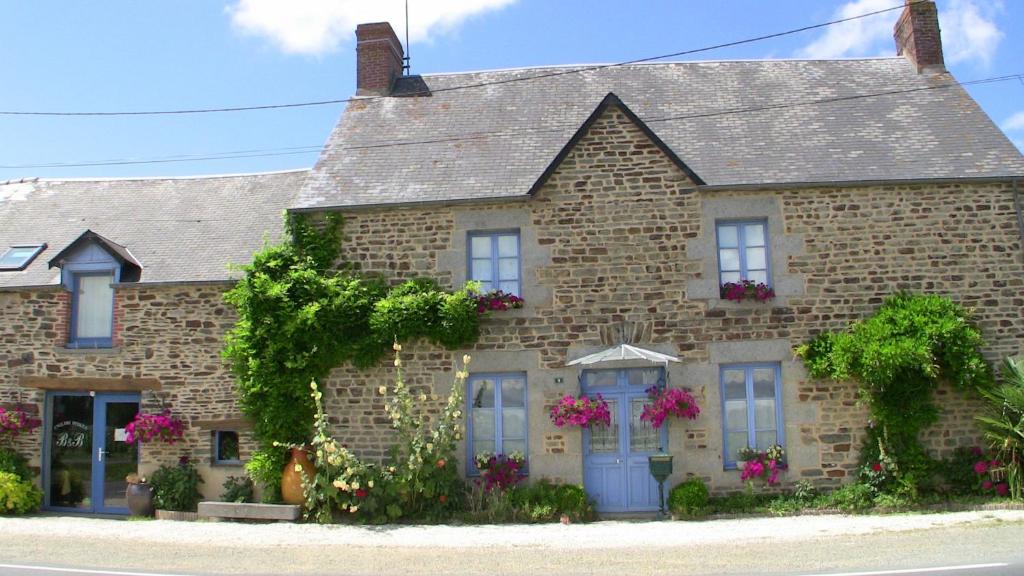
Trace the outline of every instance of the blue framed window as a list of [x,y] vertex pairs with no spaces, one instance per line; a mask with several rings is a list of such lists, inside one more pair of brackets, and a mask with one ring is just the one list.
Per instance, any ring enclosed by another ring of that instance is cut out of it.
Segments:
[[757,364],[723,365],[720,371],[720,392],[722,400],[723,421],[723,459],[725,468],[736,468],[737,451],[748,446],[762,451],[775,444],[784,445],[784,430],[781,403],[781,366],[777,363]]
[[468,279],[480,282],[482,291],[500,290],[521,297],[520,250],[520,237],[518,231],[503,231],[501,232],[471,232],[468,237],[469,248],[468,253]]
[[215,464],[241,464],[238,431],[218,430],[213,432],[213,460]]
[[33,245],[24,245],[12,246],[0,255],[0,271],[18,271],[23,270],[46,248],[46,244],[35,244]]
[[113,284],[116,276],[112,270],[102,272],[86,272],[74,273],[72,279],[71,316],[68,348],[103,348],[112,346],[114,295]]
[[467,468],[469,473],[476,473],[474,456],[482,452],[488,452],[507,455],[516,452],[528,455],[527,385],[526,373],[506,373],[502,374],[473,374],[467,380],[467,403],[468,407],[467,428]]
[[747,280],[771,286],[767,224],[766,220],[754,221],[725,221],[716,223],[716,232],[718,253],[719,285]]

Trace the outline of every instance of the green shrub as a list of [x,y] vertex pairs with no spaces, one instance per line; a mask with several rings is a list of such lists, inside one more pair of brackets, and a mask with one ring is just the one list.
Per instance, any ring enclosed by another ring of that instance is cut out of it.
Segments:
[[706,515],[708,510],[709,492],[703,480],[699,478],[694,478],[683,482],[674,487],[670,492],[668,500],[669,511],[678,516],[692,518]]
[[202,480],[191,461],[188,457],[182,457],[177,466],[162,466],[150,476],[149,483],[154,487],[154,504],[157,509],[173,511],[195,511],[201,496],[198,490],[198,485]]
[[224,491],[221,496],[221,501],[226,502],[246,503],[253,502],[254,498],[254,485],[252,480],[247,476],[231,476],[227,478],[223,484]]
[[845,512],[861,512],[871,509],[874,505],[874,496],[871,487],[864,484],[855,483],[846,485],[828,494],[824,499],[823,505],[827,508],[835,508]]
[[15,473],[7,472],[0,472],[0,514],[23,514],[36,511],[42,502],[42,492],[29,481],[24,480]]
[[20,454],[9,448],[0,447],[0,472],[12,473],[18,476],[22,480],[28,482],[33,482],[34,476],[28,466],[27,459]]
[[808,504],[812,502],[817,498],[818,494],[817,490],[811,481],[807,479],[800,479],[795,484],[793,492],[793,497],[797,500],[803,503]]
[[[582,486],[570,484],[556,484],[547,479],[541,479],[531,484],[520,485],[505,491],[496,490],[487,496],[485,503],[485,518],[491,521],[509,521],[546,522],[557,521],[564,515],[572,521],[586,521],[594,518],[594,511],[590,500]],[[495,492],[500,496],[492,496]]]
[[263,488],[261,502],[266,503],[281,503],[280,486],[284,467],[288,460],[285,448],[271,447],[253,452],[249,460],[245,465],[245,469],[249,476]]

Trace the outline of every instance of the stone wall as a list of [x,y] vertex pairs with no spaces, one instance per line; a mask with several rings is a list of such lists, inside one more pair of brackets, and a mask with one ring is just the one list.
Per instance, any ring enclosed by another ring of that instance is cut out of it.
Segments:
[[[159,287],[142,285],[115,289],[118,332],[115,340],[119,345],[107,350],[73,350],[62,347],[67,339],[67,293],[59,287],[0,293],[0,404],[24,404],[42,414],[46,392],[42,389],[21,387],[23,377],[43,377],[66,381],[72,378],[103,379],[155,379],[160,389],[140,391],[144,411],[158,411],[166,405],[187,422],[186,441],[172,446],[147,444],[142,448],[142,468],[145,473],[164,463],[174,464],[182,454],[195,458],[206,481],[202,491],[208,496],[219,496],[224,476],[242,474],[241,466],[212,466],[212,431],[220,420],[236,427],[239,414],[234,398],[234,380],[220,356],[225,333],[235,322],[234,311],[222,301],[225,285]],[[32,456],[32,465],[40,466],[41,428],[36,433],[19,438],[16,448],[24,454]],[[243,459],[254,449],[251,435],[243,430],[240,435]]]

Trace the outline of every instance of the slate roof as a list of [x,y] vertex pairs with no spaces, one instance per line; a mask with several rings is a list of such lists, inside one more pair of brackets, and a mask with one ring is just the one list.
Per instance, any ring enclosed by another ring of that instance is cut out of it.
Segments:
[[[955,81],[949,74],[919,74],[905,58],[695,62],[630,65],[570,73],[529,81],[513,81],[518,78],[571,71],[575,67],[541,68],[421,76],[433,95],[357,99],[348,105],[328,141],[295,206],[299,209],[525,196],[561,149],[607,94],[614,93],[708,185],[734,185],[879,180],[949,179],[1024,175],[1024,158],[961,87],[926,89]],[[898,90],[917,91],[823,103],[811,102]],[[495,82],[507,83],[447,91],[450,87]],[[795,105],[758,111],[730,112],[739,109]]]
[[93,180],[33,180],[0,184],[0,252],[16,244],[45,243],[49,246],[22,272],[0,272],[0,288],[58,284],[60,269],[48,267],[48,262],[88,230],[126,248],[142,267],[140,283],[222,281],[238,276],[227,265],[247,263],[266,238],[273,242],[281,236],[283,211],[295,200],[309,170],[274,173],[188,178]]

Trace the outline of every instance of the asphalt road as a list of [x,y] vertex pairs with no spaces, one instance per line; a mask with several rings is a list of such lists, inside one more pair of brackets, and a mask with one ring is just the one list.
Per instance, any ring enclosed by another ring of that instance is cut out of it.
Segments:
[[704,545],[661,547],[656,544],[625,549],[554,550],[537,546],[458,548],[323,546],[279,546],[271,542],[259,547],[212,543],[186,545],[131,541],[131,523],[118,524],[117,534],[110,537],[57,538],[0,534],[0,575],[52,576],[85,574],[101,576],[163,576],[229,574],[339,574],[343,575],[396,574],[408,575],[447,574],[615,574],[663,574],[733,576],[743,574],[803,576],[877,576],[898,575],[999,576],[1024,574],[1024,523],[991,523],[903,532],[773,541],[769,539]]

